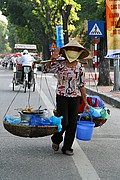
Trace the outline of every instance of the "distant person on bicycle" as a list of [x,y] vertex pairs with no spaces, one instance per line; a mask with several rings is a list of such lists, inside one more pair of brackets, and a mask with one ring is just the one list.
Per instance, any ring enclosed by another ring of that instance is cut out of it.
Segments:
[[28,74],[28,82],[30,85],[32,77],[33,70],[32,72],[32,67],[35,61],[34,57],[33,57],[29,54],[28,50],[24,50],[23,53],[23,54],[20,59],[20,63],[22,64],[22,74],[21,83],[23,83],[24,75],[24,67],[30,67],[30,70]]

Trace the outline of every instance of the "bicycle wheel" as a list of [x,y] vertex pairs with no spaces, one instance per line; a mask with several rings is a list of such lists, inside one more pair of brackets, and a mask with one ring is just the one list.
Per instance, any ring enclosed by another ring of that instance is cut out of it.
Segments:
[[12,83],[13,86],[12,87],[13,92],[15,89],[15,83],[16,77],[16,73],[15,72],[13,78]]

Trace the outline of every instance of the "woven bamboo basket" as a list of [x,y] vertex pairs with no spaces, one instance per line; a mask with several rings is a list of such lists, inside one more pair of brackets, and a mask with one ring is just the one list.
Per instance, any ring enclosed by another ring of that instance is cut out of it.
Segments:
[[5,129],[12,134],[17,136],[24,137],[28,137],[33,138],[42,137],[46,136],[51,135],[57,132],[58,130],[57,126],[27,126],[19,124],[18,125],[14,124],[11,124],[5,121],[3,123]]
[[104,125],[102,124],[106,123],[107,119],[103,118],[94,118],[90,119],[92,118],[80,117],[82,118],[78,120],[87,121],[92,121],[96,124],[95,125],[94,127],[98,127]]
[[[95,127],[99,127],[100,126],[101,127],[105,122],[106,124],[107,119],[105,118],[93,118],[92,120],[95,124],[94,128]],[[53,112],[56,117],[57,115],[57,110],[55,109],[54,108]],[[86,120],[84,116],[81,120],[83,120],[87,121],[87,118]],[[80,114],[78,114],[78,117],[80,117]],[[89,120],[88,119],[88,121],[89,121]]]
[[103,118],[94,118],[93,121],[95,123],[95,127],[97,127],[102,126],[105,122],[106,124],[107,119]]

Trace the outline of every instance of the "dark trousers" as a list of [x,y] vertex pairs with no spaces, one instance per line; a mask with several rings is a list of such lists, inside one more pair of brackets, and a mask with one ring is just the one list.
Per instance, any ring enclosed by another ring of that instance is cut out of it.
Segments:
[[55,133],[51,138],[53,142],[53,143],[60,144],[63,140],[63,134],[65,131],[64,141],[62,150],[67,150],[71,149],[75,136],[76,128],[78,117],[78,109],[80,102],[80,97],[66,97],[58,95],[56,96],[57,110],[57,116],[63,116],[62,123],[62,131],[60,132]]
[[22,66],[22,75],[21,80],[23,83],[24,77],[24,67],[29,67],[30,69],[30,71],[28,73],[28,82],[31,82],[33,72],[31,66]]

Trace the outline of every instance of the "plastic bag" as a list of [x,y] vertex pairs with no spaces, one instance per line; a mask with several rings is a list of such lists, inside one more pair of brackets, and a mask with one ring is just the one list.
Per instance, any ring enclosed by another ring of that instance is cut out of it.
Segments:
[[31,116],[30,120],[29,125],[36,126],[47,126],[52,125],[52,121],[48,118],[44,118],[36,115],[31,115]]
[[93,108],[91,105],[90,107],[90,111],[89,111],[91,114],[93,118],[101,118],[101,113],[100,113],[102,110],[102,108]]
[[[104,102],[99,96],[95,95],[91,96],[87,96],[88,105],[89,103],[93,108],[94,107],[95,107],[94,105],[93,107],[92,104],[96,104],[97,104],[96,107],[103,107],[102,108],[105,106]],[[89,102],[89,98],[93,99],[91,100],[91,104],[92,103],[91,105]]]
[[11,124],[20,124],[21,120],[22,119],[18,116],[8,115],[6,115],[4,119],[4,121],[9,122]]
[[102,118],[108,119],[110,115],[110,110],[106,108],[103,108],[101,112],[100,111]]
[[61,120],[62,122],[63,116],[58,117],[54,116],[50,116],[50,120],[51,120],[53,125],[57,125],[58,127],[58,131],[59,133],[62,129]]

